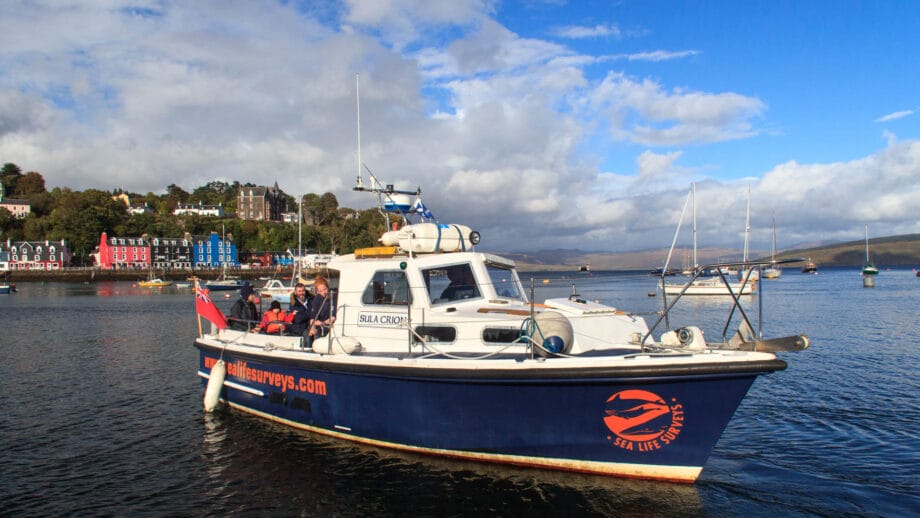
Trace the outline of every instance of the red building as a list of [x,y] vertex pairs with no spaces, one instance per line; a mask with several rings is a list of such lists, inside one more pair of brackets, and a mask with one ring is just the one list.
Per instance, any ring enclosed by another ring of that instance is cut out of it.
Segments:
[[150,264],[150,245],[146,237],[108,237],[106,232],[102,232],[96,258],[97,266],[104,269],[147,269]]

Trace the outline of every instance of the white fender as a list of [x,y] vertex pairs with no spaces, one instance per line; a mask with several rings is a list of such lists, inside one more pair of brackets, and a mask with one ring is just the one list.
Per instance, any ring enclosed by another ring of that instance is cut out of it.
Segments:
[[[363,350],[361,343],[356,339],[349,336],[337,337],[335,341],[339,349],[347,355],[358,353]],[[335,354],[337,350],[332,353]]]
[[556,311],[545,311],[536,314],[529,333],[530,339],[539,346],[534,348],[536,354],[543,356],[553,353],[567,354],[571,351],[574,341],[574,331],[570,320],[562,314]]
[[226,376],[226,364],[221,358],[211,369],[204,397],[204,408],[206,412],[211,412],[218,404],[222,387]]

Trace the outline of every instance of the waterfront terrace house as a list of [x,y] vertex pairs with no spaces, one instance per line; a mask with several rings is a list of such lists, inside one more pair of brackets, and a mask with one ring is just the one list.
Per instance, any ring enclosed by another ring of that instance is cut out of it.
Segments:
[[147,269],[150,264],[150,247],[145,237],[108,237],[105,231],[101,235],[97,255],[97,266],[103,269]]
[[216,205],[205,205],[200,202],[197,204],[179,204],[174,211],[174,215],[179,215],[194,214],[202,216],[219,217],[223,217],[224,215],[222,204]]
[[200,268],[216,267],[221,268],[225,265],[229,267],[238,267],[240,263],[238,260],[237,247],[233,242],[233,238],[232,234],[223,239],[213,230],[209,236],[197,236],[193,238],[194,246],[193,252],[195,267]]
[[287,209],[286,200],[276,181],[273,187],[241,187],[238,196],[238,203],[237,212],[240,219],[262,221],[282,221],[282,215]]
[[29,214],[31,210],[30,203],[28,200],[24,200],[8,198],[5,195],[5,189],[0,181],[0,208],[3,208],[7,210],[12,214],[14,218],[20,219],[25,218],[27,214]]
[[72,254],[67,247],[65,240],[57,241],[21,241],[15,242],[8,240],[2,246],[4,252],[8,253],[10,270],[58,270],[69,264]]
[[169,238],[157,237],[149,238],[150,248],[150,256],[154,267],[158,269],[191,269],[193,257],[193,245],[191,235],[187,234],[181,238]]

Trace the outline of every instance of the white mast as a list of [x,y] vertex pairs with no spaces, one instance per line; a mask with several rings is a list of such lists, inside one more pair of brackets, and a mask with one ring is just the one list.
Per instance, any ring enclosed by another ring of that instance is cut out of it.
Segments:
[[749,255],[749,247],[750,225],[750,217],[751,195],[751,190],[749,184],[747,195],[747,210],[746,214],[745,237],[743,255],[743,261],[746,267],[748,261]]
[[301,263],[303,254],[302,251],[302,200],[303,196],[302,194],[299,201],[298,220],[298,251],[297,264],[295,270],[295,275],[299,270]]
[[693,248],[693,267],[695,270],[698,266],[697,253],[697,233],[696,216],[695,193],[695,182],[693,182],[691,192],[693,215],[692,226]]
[[776,243],[775,220],[775,212],[772,219],[772,234],[771,257],[771,261],[775,263],[775,249]]
[[356,89],[356,110],[357,154],[357,171],[356,188],[363,188],[362,174],[361,145],[360,116],[360,102],[359,79],[359,74],[355,73]]

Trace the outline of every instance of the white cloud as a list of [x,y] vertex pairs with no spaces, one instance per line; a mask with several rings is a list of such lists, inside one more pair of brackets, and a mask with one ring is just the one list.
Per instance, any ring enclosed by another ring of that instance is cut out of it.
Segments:
[[[368,207],[372,200],[349,191],[355,174],[355,72],[361,72],[362,158],[383,181],[408,188],[421,184],[426,203],[440,219],[468,224],[483,232],[485,247],[500,249],[568,248],[630,250],[668,246],[691,178],[702,175],[695,148],[761,134],[754,121],[766,113],[766,102],[744,94],[669,87],[665,82],[611,71],[601,80],[590,78],[585,69],[611,58],[581,54],[555,42],[518,36],[491,17],[492,2],[431,3],[395,1],[348,3],[342,13],[317,15],[278,2],[147,4],[132,12],[118,3],[14,4],[3,20],[31,28],[27,38],[5,30],[0,37],[0,158],[45,175],[48,186],[160,192],[172,182],[190,190],[213,180],[277,183],[289,194],[333,191],[344,206]],[[776,209],[783,242],[846,234],[866,222],[887,222],[878,234],[917,231],[920,142],[891,138],[888,147],[858,161],[824,164],[783,163],[751,181],[758,224]],[[700,230],[707,246],[742,246],[745,185],[700,179]],[[604,171],[601,165],[611,156],[622,157],[623,170]],[[643,59],[674,59],[693,55],[686,53],[647,53]]]
[[620,73],[610,73],[592,95],[593,108],[605,111],[610,115],[612,133],[616,138],[653,146],[667,146],[718,142],[750,137],[758,133],[749,120],[761,115],[766,109],[766,105],[759,99],[734,93],[711,94],[704,92],[686,92],[678,88],[668,93],[657,83],[651,80],[635,81]]
[[680,151],[676,151],[664,154],[659,154],[646,150],[637,157],[636,162],[638,167],[637,174],[638,176],[637,181],[641,183],[651,183],[661,179],[665,179],[669,180],[675,176],[676,169],[675,162],[684,154]]
[[875,122],[887,122],[903,118],[911,115],[914,113],[913,110],[904,110],[902,111],[897,111],[875,119]]
[[882,131],[882,136],[886,141],[889,146],[891,146],[897,143],[897,135],[887,130]]
[[659,62],[695,56],[702,53],[696,50],[673,51],[658,50],[626,54],[616,54],[602,58],[602,61],[613,61],[618,60]]
[[420,0],[378,0],[372,1],[346,0],[347,8],[343,18],[344,22],[360,26],[368,27],[379,32],[382,38],[396,49],[401,49],[414,42],[424,39],[439,28],[455,26],[463,27],[476,25],[486,20],[486,16],[493,11],[492,2],[488,0],[454,0],[447,2]]
[[552,31],[553,34],[559,37],[573,39],[580,39],[604,37],[610,37],[619,38],[623,37],[623,33],[617,25],[613,24],[599,24],[592,27],[584,26],[567,26],[558,28]]

